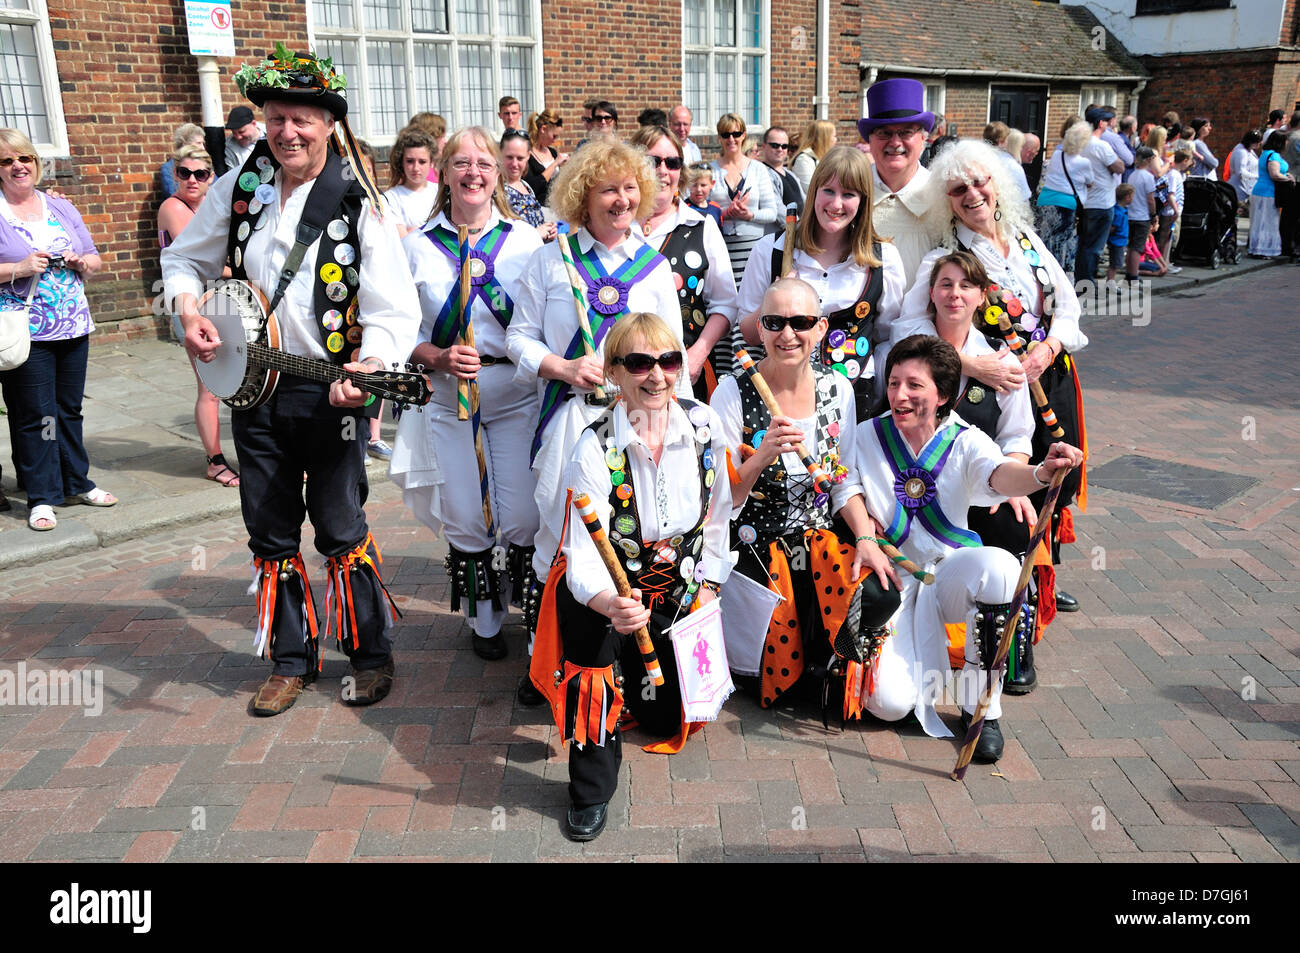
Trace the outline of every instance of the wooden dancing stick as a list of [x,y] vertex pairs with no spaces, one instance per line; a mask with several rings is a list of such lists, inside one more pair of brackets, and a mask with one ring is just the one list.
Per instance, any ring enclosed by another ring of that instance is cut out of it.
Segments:
[[[578,326],[581,335],[584,353],[589,356],[595,354],[595,346],[586,303],[580,287],[580,277],[570,254],[566,236],[562,235],[556,239],[566,270],[574,302]],[[603,386],[598,384],[593,386],[593,395],[596,401],[604,403],[606,398]]]
[[[748,375],[772,416],[782,415],[779,405],[769,387],[746,350],[740,349],[735,352],[735,357],[743,372]],[[795,451],[810,474],[818,491],[829,494],[832,487],[830,480],[818,462],[808,451],[803,442],[798,442],[795,447]]]
[[874,540],[888,559],[901,569],[925,584],[933,584],[935,578],[933,573],[923,570],[915,563],[906,557],[892,544],[885,538],[881,537]]
[[[458,420],[471,420],[475,452],[480,482],[480,491],[482,510],[488,535],[495,539],[495,527],[491,504],[486,462],[482,439],[480,409],[480,394],[477,379],[468,380],[461,378],[458,384]],[[471,278],[468,236],[468,226],[460,225],[458,230],[462,256],[461,269],[460,302],[462,321],[462,332],[461,343],[474,348],[473,330],[469,312]]]
[[[1064,437],[1064,433],[1039,381],[1035,380],[1029,384],[1030,391],[1042,419],[1052,437],[1059,438]],[[1013,354],[1024,364],[1027,352],[1023,342],[1018,335],[1005,311],[1000,309],[997,321],[1004,338]]]
[[1027,599],[1029,582],[1034,566],[1034,552],[1047,534],[1064,479],[1073,468],[1064,467],[1057,470],[1049,483],[1045,500],[1030,538],[1020,571],[1008,618],[1001,632],[997,651],[989,670],[989,679],[970,723],[966,738],[951,775],[953,780],[962,780],[969,764],[983,728],[985,715],[991,702],[996,678],[1000,680],[1012,643],[1013,635]]
[[797,215],[793,203],[786,207],[783,253],[782,262],[782,272],[780,276],[775,276],[773,280],[777,277],[783,277],[792,273],[794,266],[793,258],[795,233]]
[[[573,503],[590,535],[595,546],[614,583],[620,597],[631,598],[631,587],[588,495],[572,491]],[[664,679],[648,629],[643,626],[634,635],[648,675],[655,686],[663,686]]]

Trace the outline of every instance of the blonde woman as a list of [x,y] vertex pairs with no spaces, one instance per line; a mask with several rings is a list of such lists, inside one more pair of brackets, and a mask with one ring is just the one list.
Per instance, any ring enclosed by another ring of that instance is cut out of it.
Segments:
[[813,171],[817,163],[836,145],[837,139],[834,124],[827,120],[814,120],[805,126],[800,139],[800,149],[791,163],[792,170],[807,193],[810,187]]
[[712,164],[714,183],[710,198],[721,206],[722,229],[734,273],[741,273],[752,249],[767,231],[766,226],[776,222],[780,209],[767,169],[763,164],[746,156],[747,134],[744,119],[733,112],[719,118],[716,128],[721,142],[721,157]]

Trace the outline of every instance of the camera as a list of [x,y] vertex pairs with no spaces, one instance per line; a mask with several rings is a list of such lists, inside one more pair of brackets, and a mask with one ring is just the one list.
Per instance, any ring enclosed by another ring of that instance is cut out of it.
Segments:
[[51,254],[48,259],[47,267],[68,267],[65,258],[62,254]]

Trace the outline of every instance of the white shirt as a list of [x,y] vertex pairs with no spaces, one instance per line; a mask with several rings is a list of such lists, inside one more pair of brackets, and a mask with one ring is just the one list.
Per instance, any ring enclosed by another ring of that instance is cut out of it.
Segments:
[[1135,169],[1128,181],[1134,187],[1134,193],[1127,206],[1130,221],[1147,222],[1151,221],[1150,200],[1155,191],[1156,185],[1155,178],[1149,170],[1141,169]]
[[[358,231],[360,244],[359,325],[364,332],[357,360],[375,356],[387,367],[405,362],[413,349],[419,325],[419,303],[391,214],[381,221],[372,213],[369,200],[363,202]],[[192,220],[160,256],[166,300],[171,303],[178,294],[189,293],[200,299],[206,282],[218,280],[227,259],[227,241],[233,194],[240,170],[232,169],[211,187]],[[284,173],[278,169],[271,183],[277,196],[266,204],[245,248],[244,267],[251,282],[270,298],[278,284],[279,274],[295,240],[296,227],[314,182],[303,183],[288,196],[282,211],[280,199]],[[281,351],[322,360],[331,357],[323,346],[314,309],[315,264],[321,242],[312,243],[276,311],[281,335]]]
[[910,287],[920,262],[927,252],[940,242],[941,235],[925,224],[927,184],[931,174],[927,168],[918,165],[915,173],[903,188],[895,192],[882,180],[873,162],[873,225],[880,236],[891,241],[900,254],[904,269],[904,287]]
[[1247,201],[1258,178],[1259,170],[1259,157],[1249,148],[1239,143],[1234,148],[1230,156],[1231,173],[1228,180],[1236,190],[1240,201]]
[[[434,325],[459,274],[459,267],[421,229],[407,233],[402,243],[419,298],[422,315],[418,341],[430,341]],[[494,276],[508,296],[516,300],[523,270],[532,253],[543,244],[536,230],[521,220],[510,220],[510,230],[502,241],[494,266]],[[475,296],[470,309],[476,349],[481,355],[503,357],[506,353],[506,330],[491,313],[482,298]],[[478,239],[495,227],[502,218],[494,207],[482,233],[470,238]],[[455,234],[457,229],[441,211],[427,228],[440,225]],[[448,386],[455,387],[450,375],[442,375],[448,378]]]
[[[705,276],[703,295],[708,304],[708,315],[722,314],[734,328],[738,317],[736,284],[725,242],[720,231],[711,216],[703,214],[683,201],[677,201],[674,212],[665,219],[645,238],[648,243],[660,250],[672,231],[680,225],[687,225],[704,220],[703,244],[708,266]],[[679,294],[684,297],[686,293],[684,288]]]
[[1094,182],[1090,187],[1084,203],[1085,208],[1097,210],[1112,208],[1115,204],[1115,192],[1119,176],[1111,172],[1109,166],[1120,158],[1109,144],[1094,135],[1081,154],[1087,157],[1092,165]]
[[1016,185],[1024,201],[1029,202],[1032,196],[1023,168],[1016,158],[1001,148],[996,148],[999,158],[1006,167],[1009,175]]
[[[1044,189],[1049,189],[1068,195],[1075,196],[1086,205],[1087,197],[1095,176],[1093,165],[1085,154],[1071,155],[1066,154],[1063,147],[1058,145],[1046,167],[1041,184]],[[1067,169],[1069,174],[1068,180],[1066,174]]]
[[384,193],[385,202],[395,217],[397,222],[410,228],[423,228],[432,214],[438,190],[438,184],[431,182],[419,191],[414,191],[403,185],[395,186]]
[[[990,281],[1012,292],[1025,307],[1027,314],[1036,319],[1039,306],[1039,287],[1031,266],[1013,235],[1008,258],[1004,259],[992,242],[959,223],[956,227],[957,239],[972,251],[985,267]],[[1068,276],[1032,229],[1025,230],[1051,280],[1055,296],[1051,333],[1069,352],[1078,352],[1089,343],[1079,326],[1081,309],[1072,278]],[[894,324],[892,344],[914,333],[932,333],[924,329],[928,321],[929,282],[931,270],[938,259],[952,252],[941,246],[927,254],[918,270],[915,282],[904,297],[901,318]]]
[[[578,329],[573,293],[557,241],[537,249],[527,262],[520,283],[514,316],[506,335],[506,347],[509,357],[517,364],[516,379],[536,379],[540,396],[548,381],[538,377],[538,370],[544,358],[552,354],[563,356]],[[680,308],[670,266],[665,259],[630,288],[628,299],[628,312],[648,311],[660,315],[680,343],[682,336]],[[593,249],[607,274],[612,274],[626,261],[635,257],[647,242],[633,230],[625,240],[612,249],[606,248],[584,228],[577,231],[578,246],[585,255]],[[678,396],[692,397],[689,375],[679,373],[676,388]],[[603,339],[596,347],[596,356],[603,358]],[[589,389],[573,388],[576,394],[587,394]],[[586,286],[584,281],[580,289],[585,301]],[[581,266],[574,262],[582,282]]]
[[[621,402],[613,408],[613,442],[630,466],[643,545],[687,534],[696,528],[701,511],[699,466],[695,431],[680,403],[672,402],[660,461],[657,465],[628,419],[625,405]],[[704,407],[709,416],[710,445],[713,453],[714,478],[709,497],[702,551],[696,562],[703,566],[706,580],[722,583],[729,573],[730,484],[725,465],[725,447],[716,413]],[[585,430],[576,442],[564,485],[588,494],[607,534],[611,526],[610,473],[602,444],[595,433]],[[571,514],[564,549],[568,561],[566,581],[575,599],[584,605],[601,592],[614,587],[586,527],[575,511]],[[648,567],[651,562],[643,550],[642,562]]]
[[682,146],[684,156],[684,160],[687,165],[702,161],[702,154],[697,144],[689,138],[683,141]]
[[[729,218],[722,220],[722,234],[739,238],[758,238],[767,231],[767,227],[778,220],[778,210],[784,211],[779,194],[773,192],[773,184],[765,165],[757,160],[749,160],[737,185],[736,197],[748,193],[748,209],[754,216],[752,220]],[[711,165],[714,178],[713,188],[709,195],[710,200],[716,202],[724,209],[733,201],[726,179],[726,173],[715,160]]]
[[[796,249],[793,255],[795,276],[809,283],[817,292],[823,316],[851,305],[862,295],[867,271],[851,257],[826,269],[806,252]],[[884,284],[877,309],[873,337],[876,342],[888,341],[893,324],[899,315],[905,289],[905,272],[899,251],[891,242],[881,242],[881,253]],[[772,235],[764,238],[757,244],[750,255],[740,287],[738,307],[741,317],[754,313],[761,307],[763,296],[773,279],[771,273],[771,256],[782,236]]]
[[[832,382],[840,412],[840,431],[838,447],[841,464],[849,470],[842,482],[833,484],[831,492],[831,513],[836,512],[855,495],[860,494],[862,490],[855,465],[857,432],[856,406],[853,388],[849,380],[836,372],[824,378]],[[730,451],[732,464],[738,471],[744,460],[739,450],[745,442],[743,407],[736,378],[728,376],[719,383],[710,401],[721,423],[723,444]],[[804,446],[820,462],[826,449],[826,435],[817,434],[814,416],[794,420],[805,435]],[[812,481],[797,453],[788,452],[781,455],[781,465],[793,484],[808,484]],[[747,499],[733,500],[732,518],[738,518]],[[761,355],[753,352],[756,359]]]

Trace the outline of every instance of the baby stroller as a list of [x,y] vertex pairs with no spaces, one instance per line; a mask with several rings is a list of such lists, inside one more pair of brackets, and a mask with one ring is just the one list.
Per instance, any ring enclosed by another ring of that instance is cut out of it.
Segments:
[[1238,259],[1236,210],[1237,200],[1235,189],[1228,183],[1197,176],[1186,178],[1184,185],[1184,203],[1179,243],[1174,254],[1179,261],[1198,259],[1207,263],[1210,268],[1217,268],[1221,263],[1236,264]]

